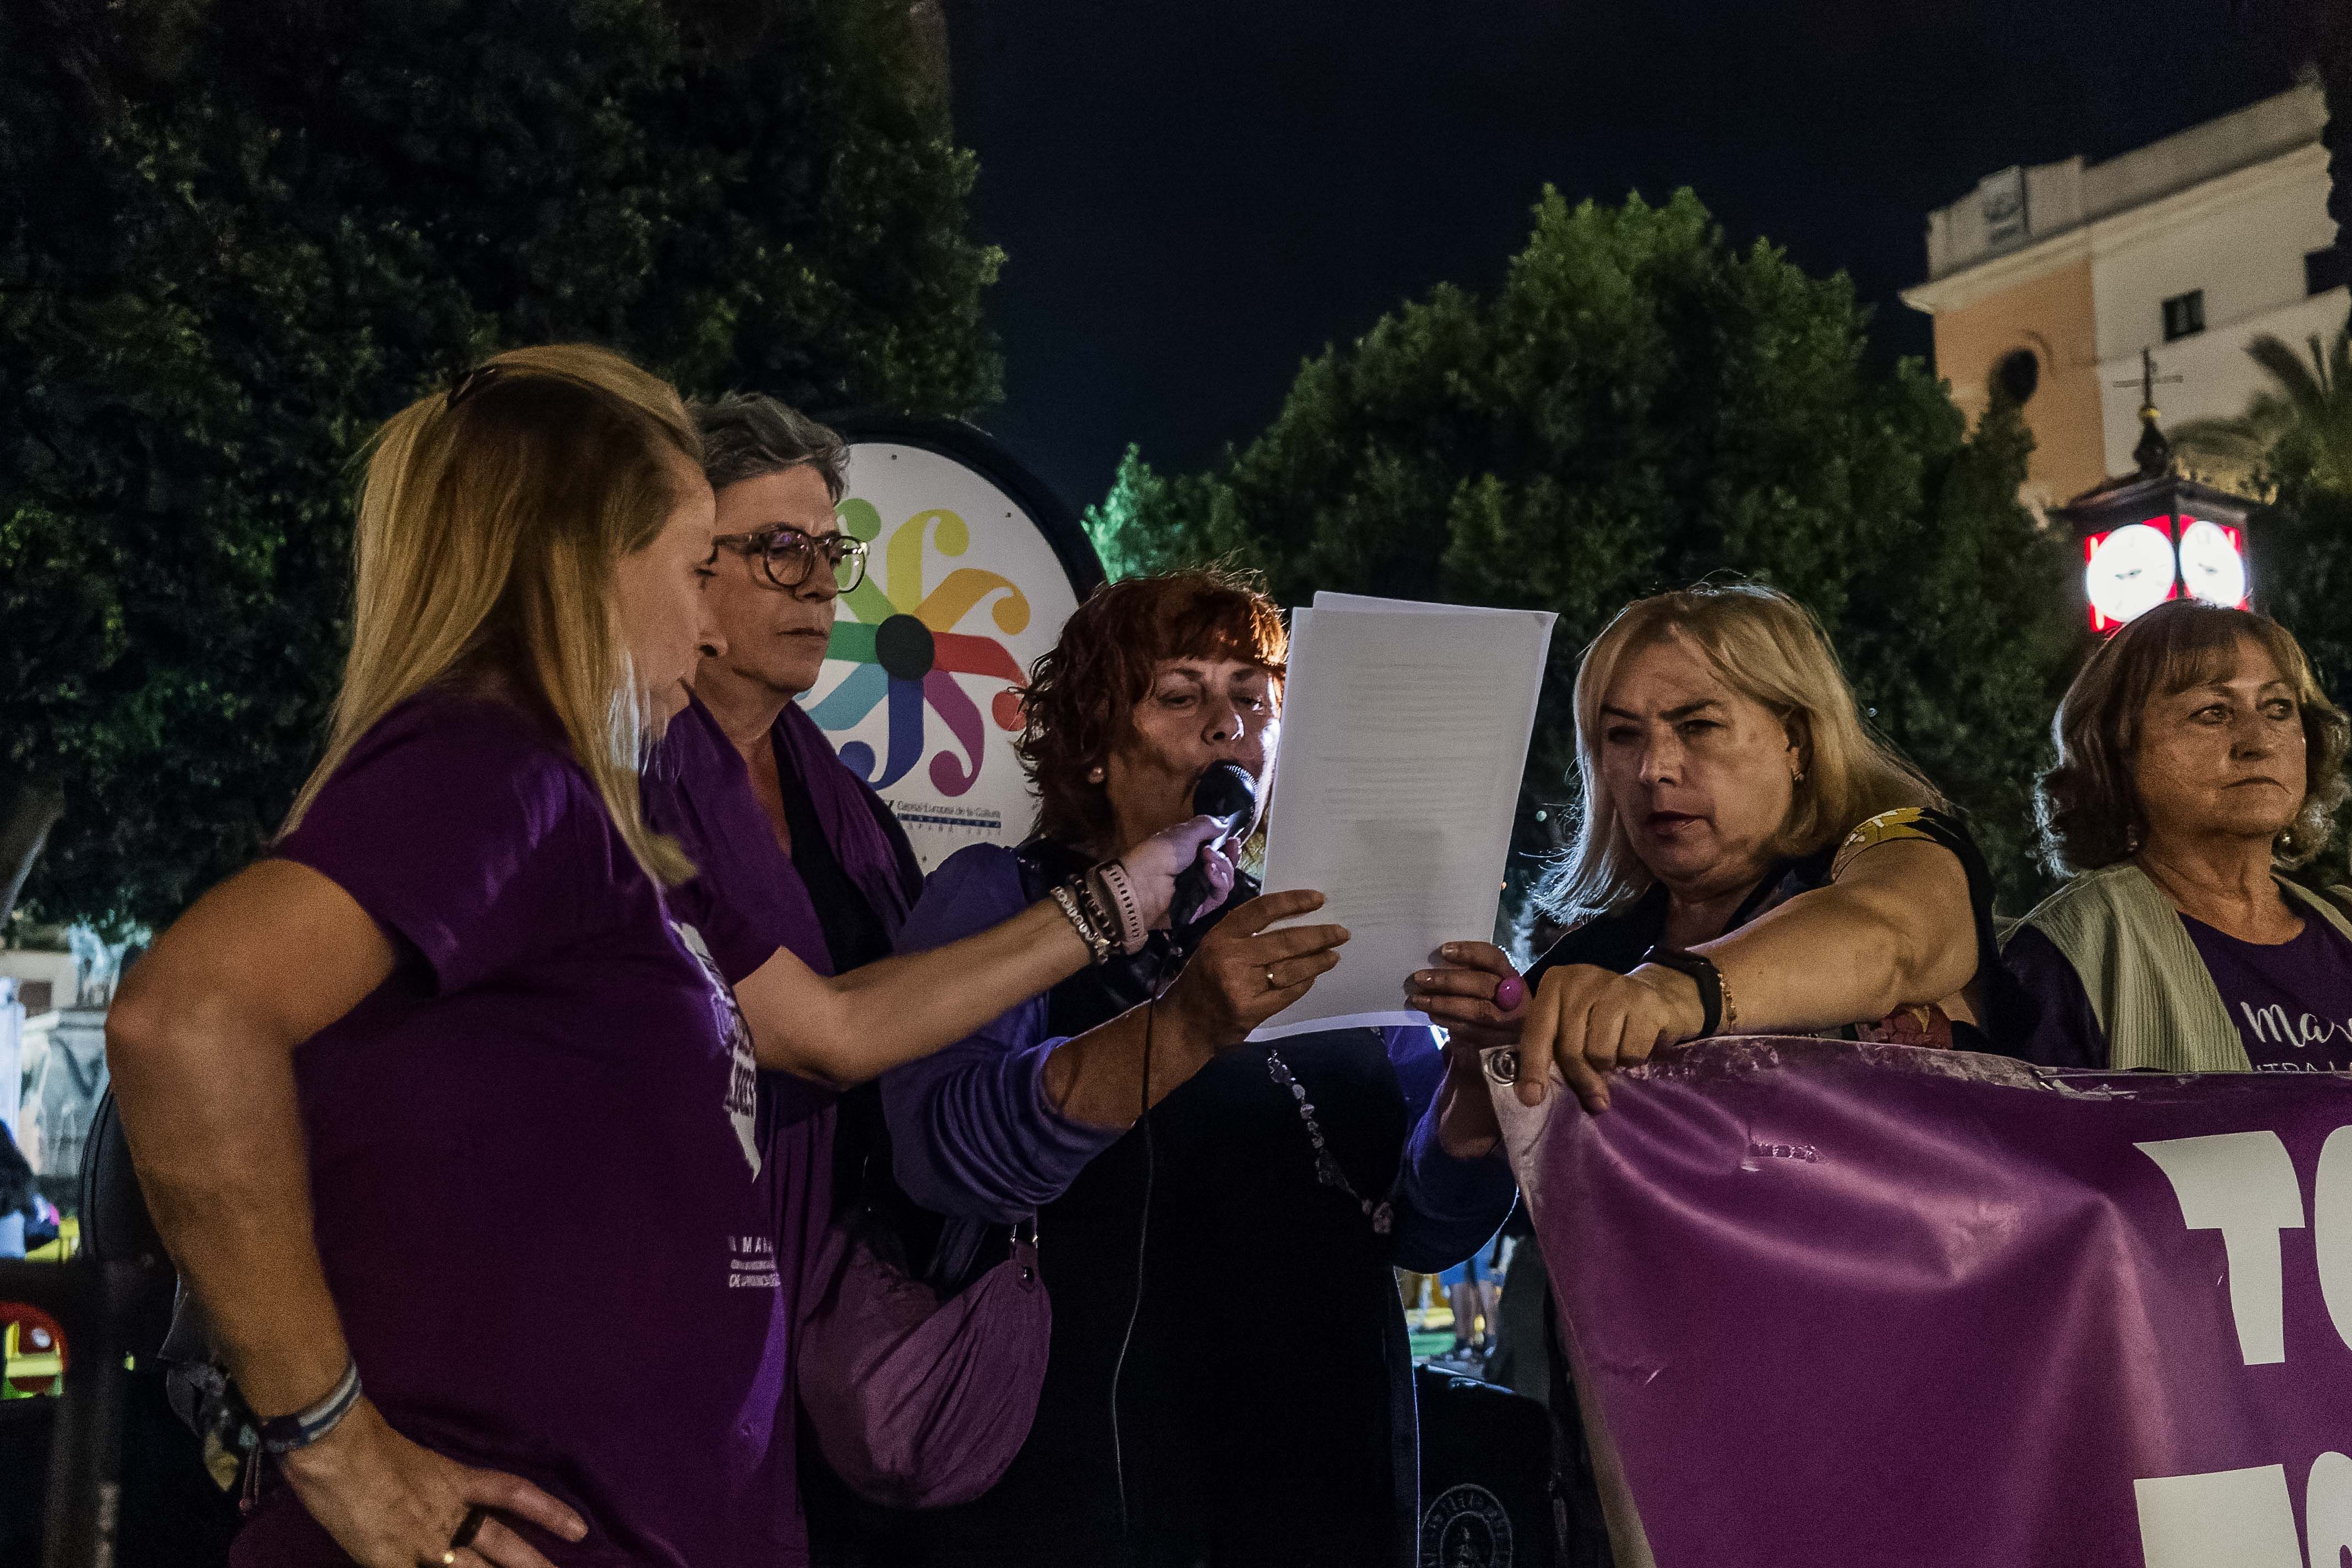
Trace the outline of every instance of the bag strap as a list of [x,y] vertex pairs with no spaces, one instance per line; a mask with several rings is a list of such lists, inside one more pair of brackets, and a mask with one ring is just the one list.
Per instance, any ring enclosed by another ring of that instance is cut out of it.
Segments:
[[845,1095],[836,1125],[837,1154],[835,1177],[842,1196],[835,1206],[836,1222],[862,1239],[877,1258],[932,1289],[941,1300],[950,1299],[1012,1254],[1026,1226],[1029,1247],[1036,1246],[1036,1219],[1034,1213],[1008,1226],[999,1222],[942,1214],[920,1205],[898,1184],[891,1165],[890,1135],[876,1086],[866,1085]]

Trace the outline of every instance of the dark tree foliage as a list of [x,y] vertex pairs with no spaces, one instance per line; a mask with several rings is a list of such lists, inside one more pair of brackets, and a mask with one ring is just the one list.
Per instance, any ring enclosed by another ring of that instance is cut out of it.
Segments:
[[[2173,446],[2193,471],[2210,468],[2213,481],[2266,500],[2249,521],[2257,605],[2294,633],[2313,662],[2320,683],[2340,703],[2352,697],[2352,323],[2327,340],[2315,334],[2298,348],[2266,334],[2252,340],[2247,352],[2267,378],[2239,416],[2188,422],[2170,433]],[[2343,881],[2342,855],[2332,847],[2304,869],[2305,878],[2317,887]]]
[[[2272,501],[2251,520],[2262,607],[2294,633],[2312,660],[2320,687],[2342,705],[2352,699],[2352,494],[2318,481],[2306,468],[2268,474],[2274,486]],[[2344,833],[2352,824],[2352,805],[2336,812],[2336,838],[2297,876],[2311,886],[2324,888],[2345,881]]]
[[971,158],[955,147],[900,3],[856,0],[15,0],[0,12],[0,804],[59,792],[68,807],[26,891],[43,918],[158,922],[261,847],[316,754],[343,651],[352,464],[380,420],[487,352],[528,342],[588,339],[626,350],[694,390],[751,386],[816,409],[859,405],[968,416],[997,396],[998,366],[981,306],[999,258],[966,234]]
[[2312,659],[2320,683],[2340,704],[2352,697],[2352,494],[2319,484],[2305,473],[2279,475],[2273,500],[2252,520],[2263,608],[2294,632]]
[[2352,696],[2352,324],[2328,343],[2314,338],[2301,353],[2274,339],[2258,340],[2249,351],[2268,373],[2273,384],[2251,399],[2244,416],[2182,427],[2175,442],[2184,452],[2229,461],[2266,504],[2249,521],[2261,605],[2295,634],[2313,661],[2321,684],[2341,703]]
[[1304,365],[1273,426],[1207,474],[1163,478],[1130,452],[1112,493],[1087,519],[1113,568],[1132,571],[1228,555],[1261,568],[1284,603],[1304,603],[1318,589],[1555,610],[1560,616],[1526,778],[1516,879],[1561,841],[1575,789],[1570,694],[1582,647],[1629,599],[1728,570],[1788,589],[1821,616],[1876,722],[1967,810],[2013,912],[2046,885],[2032,856],[2031,784],[2047,746],[2047,716],[2083,637],[2068,603],[2069,553],[2017,503],[2030,439],[2011,409],[1990,414],[1973,438],[1941,388],[1913,362],[1880,376],[1864,366],[1864,317],[1845,278],[1811,279],[1767,245],[1734,250],[1688,192],[1664,206],[1570,205],[1547,192],[1531,238],[1492,300],[1444,286]]

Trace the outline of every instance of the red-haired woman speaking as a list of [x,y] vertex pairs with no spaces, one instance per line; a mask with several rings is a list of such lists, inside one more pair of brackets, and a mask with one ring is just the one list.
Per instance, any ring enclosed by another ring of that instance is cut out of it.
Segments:
[[[1054,1302],[1054,1335],[1044,1393],[1027,1445],[994,1489],[962,1508],[865,1521],[874,1561],[904,1563],[1371,1565],[1409,1556],[1413,1434],[1407,1342],[1391,1267],[1436,1271],[1475,1250],[1506,1216],[1515,1186],[1500,1158],[1454,1156],[1489,1144],[1466,1126],[1486,1104],[1472,1062],[1450,1073],[1428,1029],[1343,1030],[1248,1047],[1245,1037],[1338,961],[1339,927],[1265,928],[1318,907],[1318,893],[1259,891],[1246,876],[1225,900],[1150,940],[1140,952],[1072,977],[947,1051],[882,1079],[897,1173],[914,1201],[940,1214],[1003,1222],[1037,1213],[1042,1268]],[[941,867],[906,926],[901,947],[930,946],[992,925],[1098,852],[1191,817],[1194,784],[1213,764],[1234,762],[1265,781],[1281,708],[1286,637],[1272,602],[1222,574],[1192,572],[1119,582],[1082,605],[1033,674],[1022,750],[1041,800],[1035,835],[1018,850],[973,847]],[[1296,1326],[1276,1346],[1236,1344],[1231,1324]],[[827,1524],[812,1500],[812,1531],[822,1560]],[[1251,1299],[1228,1305],[1227,1281],[1243,1282]]]

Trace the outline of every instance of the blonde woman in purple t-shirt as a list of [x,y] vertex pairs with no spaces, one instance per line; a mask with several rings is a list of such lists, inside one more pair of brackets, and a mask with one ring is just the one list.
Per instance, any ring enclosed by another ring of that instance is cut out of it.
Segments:
[[[1170,829],[954,947],[823,978],[782,950],[731,989],[718,961],[730,912],[672,897],[693,868],[642,818],[636,766],[719,637],[703,614],[715,513],[694,426],[672,388],[606,351],[568,346],[508,352],[393,418],[374,441],[359,504],[353,642],[326,752],[269,857],[208,893],[162,936],[114,1004],[108,1045],[123,1124],[153,1214],[263,1434],[262,1500],[235,1552],[240,1564],[789,1563],[804,1561],[781,1371],[791,1324],[781,1304],[777,1180],[760,1067],[853,1083],[961,1036],[1164,918],[1177,872],[1199,858],[1229,886],[1208,819]],[[1313,931],[1265,939],[1305,951]]]

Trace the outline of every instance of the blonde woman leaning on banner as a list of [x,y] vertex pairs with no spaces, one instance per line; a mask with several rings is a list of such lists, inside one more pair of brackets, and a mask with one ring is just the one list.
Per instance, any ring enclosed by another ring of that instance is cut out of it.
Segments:
[[2352,1070],[2352,926],[2339,904],[2287,880],[2282,872],[2306,864],[2327,840],[2332,811],[2345,798],[2346,716],[2319,689],[2302,648],[2276,622],[2238,610],[2182,601],[2163,605],[2124,627],[2086,662],[2065,695],[2053,725],[2059,756],[2040,787],[2044,843],[2053,864],[2075,875],[2012,931],[2003,957],[2038,1006],[2025,1054],[2051,1066],[2177,1070]]
[[[241,1564],[728,1563],[799,1560],[781,1273],[800,1266],[779,1244],[778,1163],[766,1158],[761,1065],[853,1080],[954,1038],[1085,966],[1102,934],[1045,900],[955,947],[823,979],[770,943],[754,975],[722,971],[729,908],[681,897],[692,867],[641,817],[637,766],[716,635],[701,616],[715,514],[694,427],[668,385],[603,350],[557,347],[509,353],[396,415],[376,439],[360,500],[354,637],[328,749],[269,857],[210,892],[164,933],[122,989],[108,1024],[115,1090],[146,1197],[274,1456],[234,1559]],[[1140,845],[1126,860],[1142,910],[1156,916],[1213,823]]]
[[1985,1049],[1986,988],[1999,980],[1988,871],[1937,788],[1870,733],[1819,624],[1790,598],[1759,584],[1706,584],[1637,602],[1620,614],[1587,650],[1574,698],[1584,812],[1576,841],[1537,894],[1539,903],[1572,928],[1529,972],[1530,1000],[1506,1015],[1492,1000],[1507,963],[1488,943],[1450,943],[1451,966],[1414,974],[1408,985],[1438,1023],[1520,1047],[1519,1096],[1530,1106],[1543,1099],[1554,1066],[1589,1110],[1606,1109],[1610,1068],[1644,1060],[1656,1047],[1715,1033],[1837,1033],[1853,1038]]
[[[1587,650],[1573,697],[1584,813],[1577,840],[1538,893],[1539,903],[1570,928],[1528,973],[1534,996],[1506,1012],[1493,999],[1508,962],[1486,942],[1449,943],[1451,965],[1411,976],[1414,1005],[1482,1044],[1519,1044],[1519,1101],[1542,1102],[1554,1063],[1587,1110],[1606,1110],[1610,1070],[1646,1059],[1655,1047],[1714,1033],[1832,1033],[1854,1038],[1985,1049],[1980,1026],[2000,977],[1986,867],[1935,787],[1870,733],[1818,622],[1787,596],[1755,584],[1707,584],[1639,601],[1620,614]],[[1551,1355],[1559,1474],[1573,1531],[1588,1538],[1605,1528],[1619,1568],[1646,1568],[1651,1552],[1598,1407],[1579,1402],[1556,1336]]]

